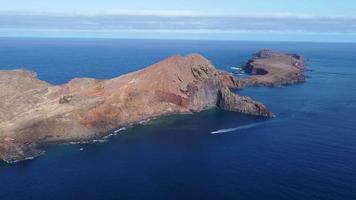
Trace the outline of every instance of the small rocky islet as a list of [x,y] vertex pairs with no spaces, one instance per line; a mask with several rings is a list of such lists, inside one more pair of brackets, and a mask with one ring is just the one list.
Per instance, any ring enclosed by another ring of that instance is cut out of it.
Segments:
[[295,54],[285,54],[265,49],[256,54],[240,68],[250,75],[245,78],[238,78],[227,72],[216,69],[209,60],[198,54],[191,54],[186,56],[177,55],[138,71],[107,80],[99,80],[91,78],[76,78],[63,85],[52,85],[46,82],[39,80],[34,72],[23,70],[0,70],[0,159],[6,162],[11,163],[34,158],[44,153],[41,147],[48,144],[72,143],[91,140],[104,137],[114,130],[150,119],[173,114],[193,113],[216,107],[225,110],[269,118],[274,114],[262,103],[247,97],[240,96],[229,89],[236,88],[240,89],[251,86],[278,86],[306,81],[304,74],[305,69],[303,56]]

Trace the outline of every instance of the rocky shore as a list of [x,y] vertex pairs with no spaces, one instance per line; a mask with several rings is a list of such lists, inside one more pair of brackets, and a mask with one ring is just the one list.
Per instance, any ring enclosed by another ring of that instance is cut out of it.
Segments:
[[38,79],[35,73],[24,70],[18,70],[0,71],[0,133],[0,159],[10,163],[34,158],[44,153],[40,146],[48,144],[78,142],[102,138],[121,127],[137,124],[149,119],[172,114],[187,113],[192,113],[216,107],[226,110],[264,117],[270,117],[274,115],[262,103],[255,101],[248,97],[242,97],[232,92],[228,88],[239,88],[254,85],[268,85],[272,86],[303,81],[304,77],[304,63],[301,56],[293,55],[287,55],[264,50],[259,53],[242,68],[252,75],[247,78],[240,80],[227,72],[216,69],[210,61],[198,54],[192,54],[184,57],[179,55],[167,59],[139,71],[124,75],[108,80],[98,80],[90,78],[76,78],[63,85],[52,85]]

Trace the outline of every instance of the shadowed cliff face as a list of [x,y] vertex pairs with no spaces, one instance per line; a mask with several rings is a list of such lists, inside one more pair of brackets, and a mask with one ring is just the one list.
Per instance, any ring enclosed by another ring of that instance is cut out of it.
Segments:
[[176,113],[191,113],[218,106],[224,109],[243,113],[268,117],[273,116],[264,105],[249,98],[241,97],[230,92],[229,88],[238,86],[239,82],[229,73],[217,70],[210,61],[197,54],[193,54],[183,57],[178,55],[167,59],[139,71],[108,80],[99,80],[88,78],[77,78],[64,85],[51,85],[37,79],[36,74],[24,70],[0,71],[0,124],[0,158],[7,162],[14,162],[33,158],[44,153],[37,148],[42,144],[78,141],[84,141],[105,136],[108,132],[118,128],[137,123],[143,120]]
[[241,113],[259,116],[268,117],[273,117],[273,113],[268,110],[267,107],[260,102],[254,101],[249,97],[242,97],[233,93],[227,88],[223,88],[219,90],[219,97],[218,104],[219,108],[230,111],[240,112]]

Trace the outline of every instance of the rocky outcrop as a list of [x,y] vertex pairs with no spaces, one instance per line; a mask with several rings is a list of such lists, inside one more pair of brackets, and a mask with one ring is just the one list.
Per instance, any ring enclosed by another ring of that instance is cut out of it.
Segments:
[[271,113],[260,103],[254,102],[250,98],[234,95],[228,88],[235,87],[240,84],[238,80],[230,74],[216,69],[209,60],[197,54],[192,54],[184,57],[178,55],[167,59],[139,71],[108,80],[99,80],[88,78],[77,78],[64,85],[52,85],[38,79],[35,73],[22,70],[6,71],[0,71],[0,158],[7,162],[14,162],[33,158],[44,153],[40,147],[45,144],[86,141],[105,136],[110,131],[133,124],[138,123],[143,120],[176,113],[192,113],[218,106],[223,109],[255,115],[270,117]]
[[251,75],[247,78],[240,81],[240,87],[253,86],[278,86],[292,84],[305,81],[304,71],[305,71],[304,59],[301,55],[295,54],[286,54],[280,53],[269,49],[265,49],[255,54],[246,64],[242,66],[242,70]]
[[9,163],[12,163],[20,161],[32,159],[44,153],[44,151],[37,149],[37,144],[30,141],[24,142],[19,142],[12,138],[6,137],[8,138],[4,138],[2,142],[0,142],[0,158],[5,161]]
[[217,104],[219,108],[230,111],[233,111],[246,114],[258,116],[269,117],[267,118],[273,117],[273,113],[268,110],[266,106],[261,103],[262,102],[253,101],[250,97],[240,96],[232,92],[227,88],[226,87],[219,90],[219,99]]

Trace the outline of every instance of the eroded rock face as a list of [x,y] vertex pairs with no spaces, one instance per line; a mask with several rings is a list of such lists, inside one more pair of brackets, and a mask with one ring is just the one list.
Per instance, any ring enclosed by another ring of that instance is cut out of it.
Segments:
[[279,86],[283,85],[292,84],[305,81],[304,71],[305,71],[304,59],[301,55],[295,54],[285,54],[281,53],[268,49],[264,49],[253,56],[242,68],[245,72],[252,75],[240,82],[242,87],[251,86]]
[[38,80],[36,74],[24,70],[6,71],[0,71],[0,158],[8,162],[14,162],[35,157],[44,153],[40,149],[41,145],[47,144],[89,140],[105,136],[110,131],[130,124],[134,124],[147,119],[175,113],[191,113],[218,106],[226,110],[230,110],[244,113],[269,117],[268,111],[262,104],[255,102],[248,98],[235,96],[227,88],[235,87],[239,84],[238,80],[230,74],[216,69],[209,60],[197,54],[192,54],[185,57],[179,55],[167,59],[139,71],[108,80],[99,80],[88,78],[76,78],[66,84],[57,86]]
[[232,92],[227,88],[226,87],[219,90],[219,99],[217,104],[219,108],[230,111],[233,111],[251,115],[259,116],[268,117],[268,118],[273,117],[273,113],[268,110],[267,107],[260,102],[254,101],[249,97],[244,96],[240,96]]

